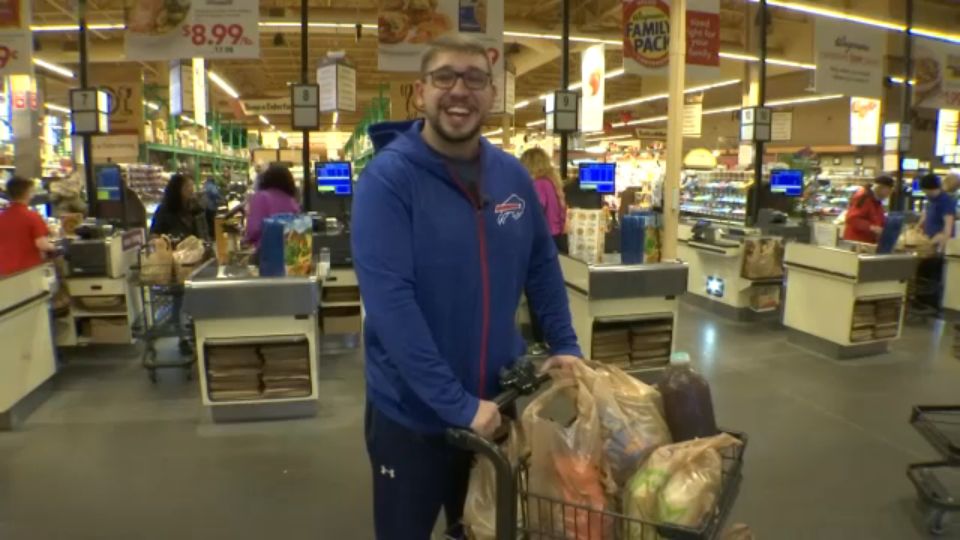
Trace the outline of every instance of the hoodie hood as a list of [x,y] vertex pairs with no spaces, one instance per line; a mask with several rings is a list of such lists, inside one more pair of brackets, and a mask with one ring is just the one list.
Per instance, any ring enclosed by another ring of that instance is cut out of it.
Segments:
[[368,133],[374,145],[375,153],[380,151],[391,143],[402,133],[407,131],[412,127],[418,124],[419,120],[412,120],[410,121],[401,121],[383,122],[371,125],[368,129]]
[[[415,120],[398,122],[385,122],[372,125],[368,129],[368,133],[373,142],[376,153],[388,151],[397,152],[412,163],[423,168],[439,177],[449,181],[448,168],[443,156],[427,145],[422,136],[424,122],[423,118]],[[480,137],[480,144],[481,148],[480,157],[486,170],[487,166],[486,161],[493,155],[492,146],[486,138]]]

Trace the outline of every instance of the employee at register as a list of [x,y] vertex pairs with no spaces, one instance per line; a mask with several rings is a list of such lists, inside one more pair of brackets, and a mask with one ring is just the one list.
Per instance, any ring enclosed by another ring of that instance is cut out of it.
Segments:
[[295,214],[300,212],[300,206],[298,202],[296,185],[289,169],[281,165],[272,165],[259,176],[256,193],[250,197],[248,204],[247,223],[244,238],[245,242],[259,247],[260,239],[264,220],[275,215],[287,213]]
[[0,212],[0,276],[10,275],[42,264],[44,255],[55,251],[55,247],[48,237],[48,230],[43,218],[28,207],[34,191],[33,181],[14,176],[6,184],[6,194],[11,203]]
[[927,202],[921,215],[920,224],[924,234],[935,244],[940,252],[953,235],[956,213],[956,199],[942,189],[941,180],[937,175],[931,173],[925,175],[919,179],[919,185],[927,197]]
[[886,220],[883,202],[891,195],[894,185],[894,180],[888,176],[880,176],[874,180],[873,184],[860,188],[852,197],[849,202],[843,236],[844,240],[876,244],[882,231]]

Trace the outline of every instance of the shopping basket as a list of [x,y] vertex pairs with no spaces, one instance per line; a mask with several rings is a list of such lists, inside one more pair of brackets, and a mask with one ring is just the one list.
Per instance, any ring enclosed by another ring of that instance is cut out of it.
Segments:
[[[495,540],[568,540],[575,539],[604,540],[658,539],[673,540],[711,540],[719,536],[725,521],[736,500],[742,478],[742,466],[747,437],[741,433],[726,431],[743,443],[722,452],[723,464],[720,494],[715,508],[697,528],[685,527],[669,524],[647,522],[625,516],[615,508],[611,510],[598,510],[530,492],[528,488],[528,462],[523,458],[518,467],[513,466],[499,445],[468,430],[452,429],[447,431],[447,440],[453,445],[475,453],[479,459],[488,459],[494,465],[496,485],[496,501]],[[532,394],[551,378],[547,375],[537,375],[529,361],[522,361],[512,370],[500,376],[504,392],[493,399],[501,410],[511,408],[520,396]],[[531,519],[533,515],[548,516],[548,520]],[[598,523],[602,530],[592,530]]]

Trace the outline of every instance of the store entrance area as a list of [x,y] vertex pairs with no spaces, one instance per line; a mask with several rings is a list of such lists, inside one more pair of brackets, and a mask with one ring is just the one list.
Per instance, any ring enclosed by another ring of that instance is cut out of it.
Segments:
[[[185,381],[179,372],[164,373],[157,385],[151,385],[139,364],[138,348],[80,349],[56,378],[56,393],[30,417],[21,430],[0,437],[0,537],[6,540],[203,538],[208,540],[269,538],[365,540],[373,537],[369,469],[363,442],[364,391],[362,356],[359,352],[321,355],[318,389],[320,407],[317,417],[299,420],[214,425],[196,397],[196,381]],[[912,404],[950,402],[960,381],[960,362],[952,358],[952,331],[941,322],[907,326],[889,353],[862,360],[834,361],[788,344],[786,331],[776,323],[738,323],[681,302],[677,333],[678,348],[687,350],[712,387],[718,419],[750,435],[741,493],[729,523],[746,522],[762,539],[905,539],[926,537],[915,493],[903,472],[908,463],[936,458],[907,422]],[[160,354],[175,354],[176,341],[161,342]]]

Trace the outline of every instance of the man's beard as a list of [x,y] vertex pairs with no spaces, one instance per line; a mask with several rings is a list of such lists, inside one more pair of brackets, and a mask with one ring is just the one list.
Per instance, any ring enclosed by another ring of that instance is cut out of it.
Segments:
[[476,127],[467,133],[459,136],[449,133],[443,126],[440,117],[442,113],[439,109],[432,115],[428,110],[424,115],[431,128],[440,138],[449,143],[457,144],[469,141],[478,135],[481,131],[485,120],[482,116],[477,122]]

